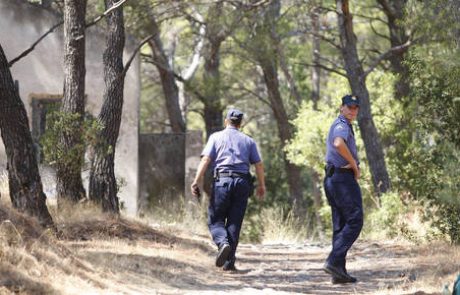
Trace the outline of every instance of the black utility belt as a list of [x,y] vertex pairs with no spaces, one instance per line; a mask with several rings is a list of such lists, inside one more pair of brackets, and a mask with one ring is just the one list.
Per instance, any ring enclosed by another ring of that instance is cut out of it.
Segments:
[[230,172],[219,172],[215,174],[214,177],[216,179],[223,177],[240,178],[250,178],[250,174],[248,173]]
[[352,169],[348,168],[344,168],[336,167],[332,165],[326,165],[325,168],[325,172],[327,177],[331,177],[334,173],[345,173],[354,174],[354,172]]

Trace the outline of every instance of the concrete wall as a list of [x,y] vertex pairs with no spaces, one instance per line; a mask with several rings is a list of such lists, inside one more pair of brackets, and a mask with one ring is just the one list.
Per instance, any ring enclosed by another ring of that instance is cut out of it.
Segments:
[[[136,58],[126,76],[125,85],[123,113],[119,139],[116,148],[115,171],[117,178],[122,178],[126,184],[121,190],[120,197],[129,215],[137,213],[138,171],[138,125],[140,88],[139,65],[139,59]],[[30,119],[31,117],[31,96],[54,94],[62,95],[63,89],[63,35],[62,26],[46,37],[29,55],[13,65],[11,69],[14,79],[19,81],[20,95],[26,107]],[[23,0],[0,0],[0,42],[8,59],[13,59],[26,49],[50,28],[60,20],[55,15],[45,10],[30,4]],[[87,31],[86,50],[86,78],[87,110],[96,117],[101,109],[104,86],[103,75],[102,53],[105,47],[105,40],[104,31],[94,26]],[[0,142],[0,172],[4,171],[6,164],[6,158],[3,143]],[[131,54],[132,44],[127,43],[127,49],[124,55],[125,63]],[[52,192],[53,188],[47,187],[46,192]]]
[[202,134],[198,131],[194,131],[184,134],[141,134],[139,140],[139,157],[141,160],[139,166],[140,183],[139,190],[139,208],[141,212],[147,212],[155,206],[161,206],[178,200],[182,197],[189,199],[192,197],[189,188],[194,177],[200,160],[200,155],[202,148]]

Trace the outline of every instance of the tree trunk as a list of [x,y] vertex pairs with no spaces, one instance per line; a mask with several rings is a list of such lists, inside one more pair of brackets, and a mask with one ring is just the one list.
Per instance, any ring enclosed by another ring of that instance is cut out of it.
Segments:
[[20,211],[37,218],[42,226],[48,227],[52,227],[54,223],[46,205],[46,195],[44,194],[29,126],[26,110],[13,81],[3,49],[0,44],[0,129],[6,152],[10,196],[13,206]]
[[86,0],[65,0],[64,15],[64,95],[61,107],[61,112],[67,116],[76,116],[71,119],[72,123],[69,129],[61,131],[59,142],[65,156],[71,158],[57,164],[57,189],[58,201],[66,199],[73,202],[77,202],[85,197],[85,190],[83,186],[81,175],[81,167],[83,162],[84,150],[82,150],[82,128],[84,116],[85,74],[85,26]]
[[320,29],[319,16],[320,10],[318,7],[314,7],[311,14],[312,28],[313,33],[312,40],[313,44],[312,45],[313,49],[312,56],[312,64],[314,65],[311,72],[312,78],[312,87],[311,98],[313,102],[313,106],[316,111],[317,109],[317,105],[320,98],[320,82],[321,68],[319,67],[320,61],[320,37],[319,39]]
[[[284,107],[281,95],[279,91],[279,83],[277,69],[274,61],[276,57],[271,60],[259,61],[264,74],[264,79],[268,92],[269,101],[277,123],[279,134],[283,149],[292,136],[292,126],[290,125],[288,116]],[[303,217],[306,211],[306,206],[303,198],[303,194],[301,178],[301,168],[289,162],[284,153],[283,157],[288,180],[290,196],[294,211],[296,217]]]
[[[394,0],[390,3],[386,0],[376,0],[382,6],[383,10],[387,17],[390,36],[390,42],[392,48],[405,44],[410,38],[404,25],[404,13],[407,0]],[[408,96],[410,91],[409,74],[409,68],[404,62],[404,58],[408,48],[407,46],[404,50],[395,51],[389,58],[391,65],[392,72],[398,75],[397,81],[395,83],[395,87],[394,94],[396,99],[400,100],[404,97]]]
[[[312,40],[312,64],[314,65],[311,70],[312,80],[312,86],[311,99],[313,103],[313,109],[318,112],[318,103],[320,99],[320,86],[321,68],[319,67],[321,54],[320,51],[321,47],[320,46],[320,13],[321,1],[315,2],[316,7],[313,8],[311,14],[312,29],[313,33]],[[313,188],[313,197],[318,234],[320,239],[324,239],[324,234],[322,221],[320,213],[322,205],[322,196],[320,188],[322,184],[322,177],[311,167],[311,176]]]
[[[106,48],[103,55],[105,88],[102,108],[98,118],[103,127],[99,135],[99,142],[94,150],[95,154],[91,166],[89,190],[89,197],[97,202],[101,203],[103,211],[119,214],[119,201],[117,195],[118,191],[114,168],[115,149],[120,127],[122,114],[124,82],[123,52],[125,44],[125,38],[123,12],[123,8],[121,5],[107,16],[107,29]],[[106,11],[118,1],[114,0],[105,0]]]
[[384,155],[379,136],[372,117],[369,95],[365,80],[363,68],[358,56],[356,45],[356,37],[353,31],[352,16],[349,11],[348,0],[336,0],[338,17],[338,25],[340,33],[341,46],[344,63],[352,93],[360,98],[360,111],[358,117],[358,121],[365,147],[366,153],[370,168],[374,189],[379,194],[387,191],[390,187],[390,182],[384,158]]
[[[257,47],[258,52],[255,52],[255,58],[259,64],[263,72],[264,80],[267,88],[270,105],[277,123],[278,131],[281,143],[283,148],[292,137],[292,129],[283,101],[279,88],[277,47],[276,32],[276,26],[275,21],[279,16],[281,4],[279,0],[273,0],[270,4],[264,14],[263,23],[256,28],[256,33],[255,40],[263,41]],[[303,197],[303,193],[301,177],[301,168],[289,162],[285,153],[283,156],[289,188],[290,199],[293,207],[295,216],[301,218],[305,217],[306,205]]]
[[217,3],[211,7],[207,19],[207,24],[205,37],[207,41],[204,56],[205,62],[204,66],[203,83],[204,87],[203,91],[204,117],[206,129],[206,133],[207,139],[213,132],[223,129],[223,117],[222,115],[223,109],[220,98],[220,87],[221,89],[219,68],[220,64],[220,49],[221,45],[227,36],[226,33],[218,22],[222,12],[222,3]]
[[151,14],[150,19],[152,33],[155,37],[148,43],[153,53],[153,61],[159,73],[165,98],[166,106],[172,130],[175,133],[184,133],[186,130],[184,119],[181,112],[179,101],[179,92],[174,75],[173,71],[168,61],[168,58],[164,51],[162,42],[160,36],[160,31],[154,16]]

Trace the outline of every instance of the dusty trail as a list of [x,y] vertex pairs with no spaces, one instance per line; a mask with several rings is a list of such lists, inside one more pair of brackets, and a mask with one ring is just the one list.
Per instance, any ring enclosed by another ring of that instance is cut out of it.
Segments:
[[[322,266],[329,249],[325,244],[271,245],[241,244],[237,254],[237,272],[225,272],[214,266],[215,249],[205,237],[199,238],[181,238],[169,245],[152,243],[148,241],[131,242],[119,241],[116,248],[113,242],[82,242],[69,244],[78,254],[81,259],[90,262],[94,268],[103,274],[102,284],[104,288],[96,293],[145,294],[419,294],[438,294],[444,284],[453,280],[455,274],[452,269],[460,270],[451,259],[452,255],[459,257],[458,248],[449,254],[433,247],[413,247],[408,244],[389,242],[358,242],[351,250],[348,265],[349,272],[358,278],[359,282],[355,284],[333,285],[330,280],[330,276],[322,271]],[[446,268],[437,264],[442,262]]]

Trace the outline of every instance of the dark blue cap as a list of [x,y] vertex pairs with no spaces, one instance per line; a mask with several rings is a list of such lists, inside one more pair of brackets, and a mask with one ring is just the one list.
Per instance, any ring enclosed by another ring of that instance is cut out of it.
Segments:
[[349,106],[353,105],[360,106],[360,101],[358,97],[353,95],[344,95],[346,96],[342,97],[342,105],[346,105]]
[[241,121],[243,117],[243,113],[240,110],[236,109],[230,109],[227,113],[227,114],[226,118],[232,121],[233,122],[237,122]]

